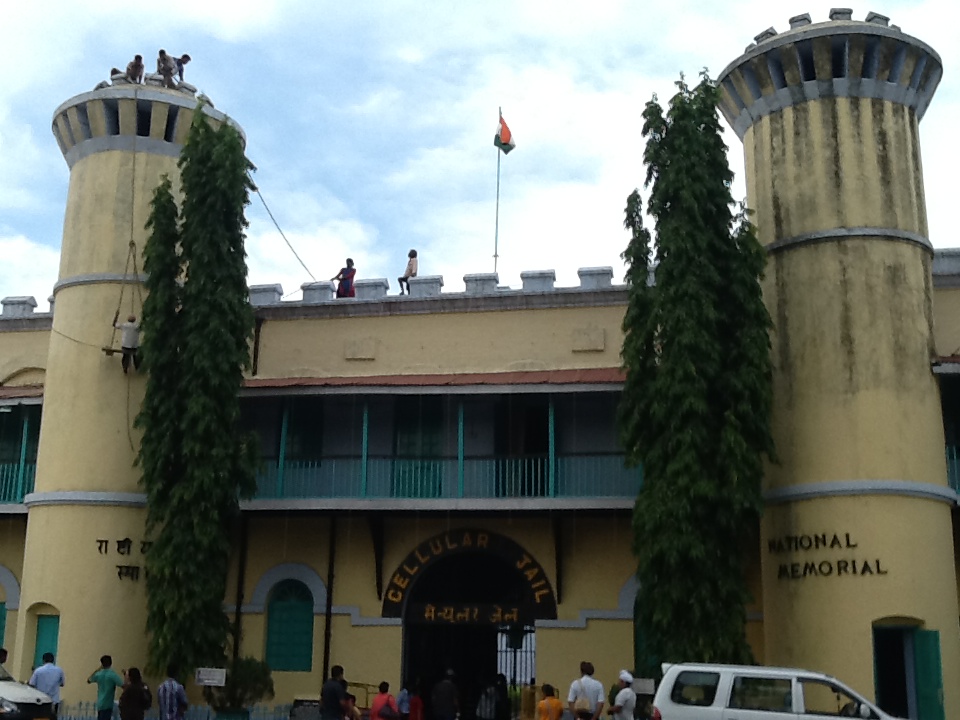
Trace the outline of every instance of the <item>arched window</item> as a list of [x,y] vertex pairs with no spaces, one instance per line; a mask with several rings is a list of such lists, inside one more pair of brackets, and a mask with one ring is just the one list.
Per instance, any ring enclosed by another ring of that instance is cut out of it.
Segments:
[[312,671],[313,637],[313,595],[306,585],[296,580],[284,580],[277,584],[271,591],[267,607],[266,662],[273,671]]

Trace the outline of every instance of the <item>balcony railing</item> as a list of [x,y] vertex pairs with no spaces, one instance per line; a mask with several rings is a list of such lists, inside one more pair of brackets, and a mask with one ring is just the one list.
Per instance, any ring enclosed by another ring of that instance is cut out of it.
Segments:
[[33,491],[36,471],[36,465],[32,463],[9,462],[0,464],[0,504],[17,504],[22,503],[25,495]]
[[546,456],[477,458],[418,458],[370,457],[329,458],[312,461],[286,460],[282,463],[271,461],[262,469],[258,477],[257,499],[332,498],[378,499],[383,498],[448,499],[569,498],[635,498],[639,490],[643,475],[639,469],[626,469],[622,454],[593,454],[550,457]]

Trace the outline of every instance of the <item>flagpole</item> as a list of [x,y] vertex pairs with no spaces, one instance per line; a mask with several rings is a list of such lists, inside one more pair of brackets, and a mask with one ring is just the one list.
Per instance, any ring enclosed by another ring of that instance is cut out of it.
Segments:
[[[499,201],[500,181],[501,159],[501,151],[499,147],[495,148],[497,156],[497,179],[496,202],[495,236],[494,261],[494,273],[497,273],[498,255],[498,236],[499,214]],[[502,121],[502,106],[497,110]]]

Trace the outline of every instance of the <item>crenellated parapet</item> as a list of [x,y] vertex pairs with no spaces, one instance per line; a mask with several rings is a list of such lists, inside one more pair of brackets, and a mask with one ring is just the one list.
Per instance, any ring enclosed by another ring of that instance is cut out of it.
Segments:
[[765,116],[808,101],[833,97],[874,98],[904,105],[914,112],[918,120],[922,118],[942,77],[942,61],[930,46],[903,32],[885,16],[870,11],[863,22],[854,20],[850,9],[833,9],[827,22],[813,23],[809,13],[790,18],[790,29],[780,34],[772,27],[758,34],[742,55],[724,69],[718,79],[721,89],[720,109],[741,140],[752,125]]
[[[155,84],[139,85],[115,79],[113,85],[103,84],[93,91],[75,96],[58,107],[53,116],[52,131],[68,164],[72,168],[77,161],[94,153],[117,150],[131,152],[142,152],[178,157],[188,133],[194,113],[199,109],[213,120],[219,122],[231,122],[225,114],[214,109],[212,105],[184,90],[163,88]],[[242,130],[234,124],[243,136]]]

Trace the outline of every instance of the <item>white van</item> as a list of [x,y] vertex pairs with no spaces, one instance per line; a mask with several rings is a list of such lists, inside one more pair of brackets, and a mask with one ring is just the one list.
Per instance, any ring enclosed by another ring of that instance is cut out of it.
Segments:
[[4,720],[45,720],[52,717],[52,702],[50,697],[34,688],[18,682],[0,665],[0,717]]
[[823,720],[824,716],[860,718],[874,720],[896,720],[835,678],[821,673],[803,670],[757,666],[741,666],[710,664],[664,664],[662,680],[654,697],[653,720]]

